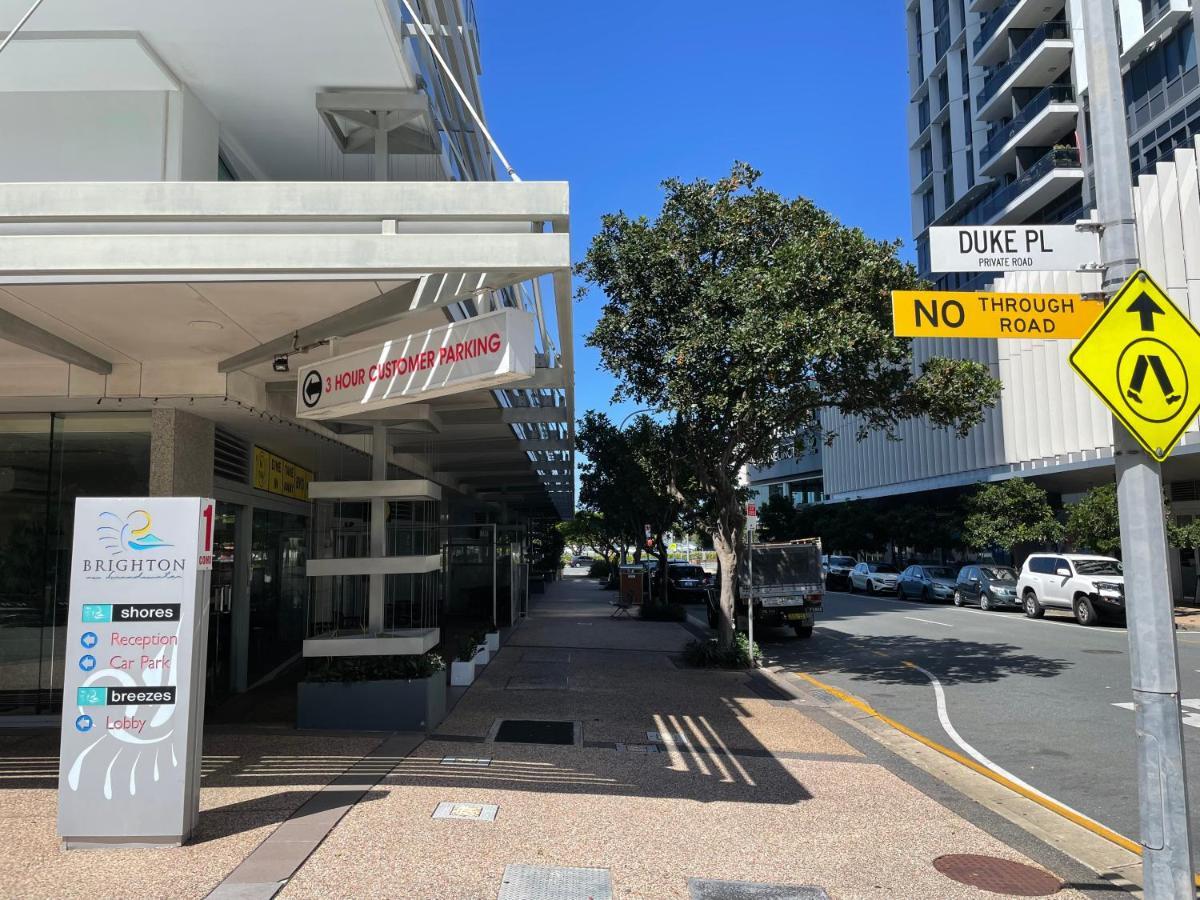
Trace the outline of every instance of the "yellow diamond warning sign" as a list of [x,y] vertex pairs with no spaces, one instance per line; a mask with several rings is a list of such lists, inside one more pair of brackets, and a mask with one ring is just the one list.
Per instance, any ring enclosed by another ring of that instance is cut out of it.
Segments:
[[1145,271],[1139,270],[1127,281],[1071,353],[1070,364],[1152,457],[1164,461],[1200,411],[1200,332]]

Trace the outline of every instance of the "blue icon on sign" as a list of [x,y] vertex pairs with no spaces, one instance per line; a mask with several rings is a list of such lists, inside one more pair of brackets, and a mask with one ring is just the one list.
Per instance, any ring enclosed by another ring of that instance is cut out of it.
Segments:
[[83,634],[80,639],[81,646],[87,649],[94,648],[98,642],[98,637],[96,633],[91,631],[88,631]]
[[112,606],[107,604],[84,604],[82,607],[82,621],[91,623],[94,622],[102,623],[111,621],[112,610]]
[[79,687],[77,690],[77,696],[76,705],[81,707],[88,706],[103,706],[107,705],[107,688],[103,687]]
[[75,721],[75,726],[79,732],[83,732],[85,733],[91,730],[94,724],[92,717],[85,714],[77,717]]
[[80,658],[79,665],[80,669],[85,672],[89,672],[95,669],[96,665],[96,658],[90,654],[86,654]]

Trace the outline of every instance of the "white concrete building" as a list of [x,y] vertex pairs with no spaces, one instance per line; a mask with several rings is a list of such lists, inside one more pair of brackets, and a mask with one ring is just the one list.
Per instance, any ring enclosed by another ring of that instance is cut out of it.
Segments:
[[[142,0],[52,0],[37,10],[0,57],[0,460],[0,714],[49,714],[60,702],[71,521],[75,496],[199,495],[216,497],[219,523],[207,689],[213,703],[268,679],[297,660],[305,639],[391,636],[393,652],[419,652],[437,642],[446,622],[519,617],[535,535],[573,509],[573,379],[567,185],[506,180],[482,123],[479,41],[471,0],[345,0],[333,8],[304,0],[181,4]],[[508,309],[535,352],[536,370],[425,398],[419,385],[387,409],[318,421],[299,414],[297,372],[304,365]],[[0,0],[0,36],[20,20],[27,0]]]

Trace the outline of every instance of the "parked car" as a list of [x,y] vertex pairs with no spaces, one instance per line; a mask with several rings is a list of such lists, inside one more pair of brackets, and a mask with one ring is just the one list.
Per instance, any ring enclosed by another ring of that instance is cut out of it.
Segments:
[[853,568],[850,573],[850,592],[854,594],[858,590],[863,590],[870,593],[881,592],[894,592],[897,587],[899,573],[895,566],[887,563],[859,562]]
[[913,564],[904,570],[898,580],[898,593],[901,599],[920,599],[926,602],[948,602],[952,599],[956,582],[956,572],[950,567],[938,564]]
[[[667,572],[668,583],[667,588],[669,602],[694,603],[705,602],[707,591],[715,582],[714,576],[704,572],[701,566],[688,562],[677,561],[668,563]],[[658,572],[654,571],[651,580],[657,597],[659,581]]]
[[978,604],[984,611],[1003,608],[1019,608],[1021,604],[1017,589],[1017,574],[1011,567],[993,564],[975,564],[962,567],[957,576],[953,596],[953,603],[957,606]]
[[1018,590],[1026,615],[1033,619],[1042,617],[1046,608],[1070,609],[1080,625],[1092,625],[1102,619],[1121,621],[1125,618],[1124,580],[1122,563],[1114,558],[1080,554],[1033,554],[1024,561],[1018,582]]
[[572,558],[571,563],[571,567],[586,567],[591,565],[594,559],[591,555],[579,555]]
[[848,589],[850,585],[850,572],[857,564],[857,560],[849,556],[827,555],[822,557],[822,567],[826,588],[832,590],[838,587]]

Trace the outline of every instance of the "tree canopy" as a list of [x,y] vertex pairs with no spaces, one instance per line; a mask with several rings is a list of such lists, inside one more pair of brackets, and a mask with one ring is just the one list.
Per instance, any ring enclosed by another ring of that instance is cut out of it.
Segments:
[[[606,215],[577,272],[606,295],[601,318],[588,340],[618,382],[615,400],[631,399],[670,418],[673,450],[708,503],[708,523],[722,568],[733,570],[745,520],[737,474],[744,465],[770,463],[783,437],[814,432],[825,409],[850,416],[857,438],[919,416],[964,436],[996,399],[1000,384],[981,363],[938,358],[913,368],[909,341],[892,334],[890,291],[920,286],[914,267],[898,259],[899,242],[873,240],[856,228],[846,227],[806,198],[787,199],[758,185],[759,173],[740,162],[720,181],[666,181],[664,205],[655,220],[618,213]],[[722,579],[721,645],[732,642],[733,579]]]
[[1054,543],[1062,539],[1064,531],[1054,512],[1045,489],[1030,481],[1019,477],[983,485],[967,501],[968,514],[964,522],[963,539],[968,546],[981,550],[997,547],[1011,553],[1018,545]]

